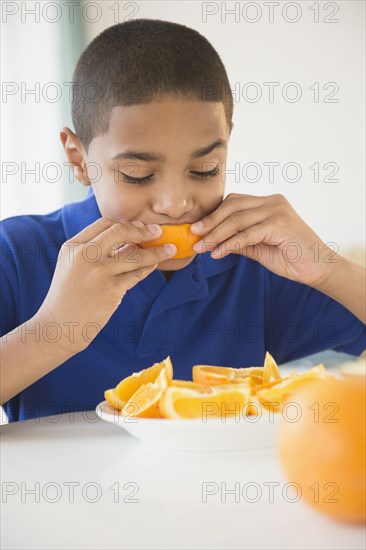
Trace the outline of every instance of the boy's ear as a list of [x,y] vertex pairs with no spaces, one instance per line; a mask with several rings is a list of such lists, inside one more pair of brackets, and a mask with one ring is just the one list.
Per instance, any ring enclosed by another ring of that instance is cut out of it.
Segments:
[[85,152],[76,134],[66,127],[64,127],[60,132],[60,138],[68,160],[76,178],[79,182],[86,186],[90,186],[90,183],[85,166]]

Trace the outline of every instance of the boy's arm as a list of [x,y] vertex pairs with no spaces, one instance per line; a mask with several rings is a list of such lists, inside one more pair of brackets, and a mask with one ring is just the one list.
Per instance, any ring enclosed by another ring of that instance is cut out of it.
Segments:
[[[6,252],[0,267],[1,285],[0,308],[0,334],[7,333],[0,340],[0,377],[1,387],[0,400],[4,403],[75,355],[88,347],[92,340],[84,335],[84,328],[91,322],[96,327],[94,338],[103,329],[119,306],[127,291],[155,270],[159,263],[175,255],[177,249],[166,250],[163,245],[146,249],[139,248],[140,243],[153,240],[162,230],[157,226],[148,226],[137,220],[132,222],[116,222],[111,219],[101,217],[61,246],[51,284],[42,302],[38,301],[36,313],[26,323],[20,324],[26,316],[20,305],[22,296],[26,296],[37,283],[34,277],[36,269],[40,275],[40,285],[44,285],[41,274],[43,269],[48,270],[51,263],[47,260],[32,271],[32,284],[28,283],[26,275],[34,267],[24,259],[19,251],[32,249],[39,243],[39,235],[30,233],[31,237],[27,240],[23,232],[8,235],[0,249]],[[90,262],[83,252],[90,242],[102,252],[98,260]],[[62,333],[59,341],[57,333],[52,335],[52,327]],[[71,259],[68,252],[71,245],[74,252]],[[131,260],[131,253],[137,253],[137,258]],[[0,228],[7,230],[7,223]],[[22,246],[16,247],[15,242]]]
[[[266,270],[263,275],[265,294],[264,315],[265,321],[264,325],[265,347],[276,359],[281,364],[325,351],[330,349],[335,351],[358,356],[366,347],[366,328],[364,323],[360,320],[344,305],[320,290],[278,276]],[[357,295],[358,289],[351,290]],[[350,267],[347,265],[347,278]],[[351,296],[351,291],[345,293]]]
[[62,345],[60,341],[52,342],[44,338],[46,321],[37,313],[35,316],[7,334],[1,337],[0,346],[0,377],[1,381],[0,394],[0,404],[2,405],[23,390],[44,376],[81,351],[77,348],[72,348],[69,342],[68,346]]
[[339,255],[337,255],[338,262],[333,264],[327,275],[321,283],[315,286],[315,288],[332,298],[344,306],[363,322],[366,323],[366,270],[362,267],[354,263]]

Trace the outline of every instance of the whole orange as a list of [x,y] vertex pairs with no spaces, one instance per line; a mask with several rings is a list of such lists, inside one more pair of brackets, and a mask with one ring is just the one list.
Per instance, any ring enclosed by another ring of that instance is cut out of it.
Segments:
[[283,415],[279,428],[278,439],[278,447],[279,457],[288,480],[299,485],[302,498],[313,507],[337,520],[356,523],[365,522],[366,517],[365,466],[366,461],[365,450],[365,400],[366,390],[365,377],[348,375],[341,379],[333,378],[312,383],[305,389],[291,397],[291,401],[296,403],[297,416],[291,412],[291,418]]
[[161,225],[163,232],[161,236],[155,239],[141,243],[138,246],[145,249],[171,243],[176,245],[177,249],[177,253],[170,259],[176,259],[185,258],[193,255],[197,253],[193,249],[193,245],[200,240],[202,237],[193,234],[190,230],[191,224],[182,224],[178,225]]

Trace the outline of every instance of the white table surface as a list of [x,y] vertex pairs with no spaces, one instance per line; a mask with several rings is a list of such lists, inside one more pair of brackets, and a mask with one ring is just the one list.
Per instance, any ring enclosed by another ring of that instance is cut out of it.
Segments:
[[[274,449],[235,452],[197,453],[159,450],[145,445],[116,426],[102,421],[92,411],[85,413],[73,413],[1,426],[1,476],[2,498],[1,521],[1,549],[8,549],[198,549],[362,549],[366,546],[364,528],[337,523],[318,513],[299,500],[291,503],[293,493],[286,494],[286,480],[283,475]],[[220,488],[222,482],[231,490],[239,483],[239,502],[235,502],[235,495],[228,493],[225,503]],[[210,488],[218,487],[218,492],[202,499],[202,483],[211,483]],[[269,488],[270,483],[275,483],[272,497]],[[254,488],[258,490],[256,503]]]

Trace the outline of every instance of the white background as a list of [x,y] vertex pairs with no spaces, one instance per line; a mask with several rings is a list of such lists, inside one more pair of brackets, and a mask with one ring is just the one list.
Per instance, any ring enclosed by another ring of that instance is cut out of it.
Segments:
[[[65,166],[57,182],[47,181],[57,176],[56,170],[44,166],[51,161],[62,165],[65,159],[59,136],[60,127],[70,124],[69,90],[63,81],[71,81],[73,66],[65,71],[62,65],[66,46],[65,25],[83,24],[87,43],[106,27],[129,18],[150,18],[174,21],[194,28],[206,37],[218,52],[227,70],[232,89],[236,92],[234,111],[234,127],[229,146],[228,171],[239,167],[241,173],[249,163],[257,163],[263,172],[258,182],[244,180],[255,180],[254,168],[248,170],[246,178],[227,174],[226,193],[232,192],[259,195],[283,193],[303,218],[327,242],[336,242],[344,254],[350,248],[365,246],[365,172],[364,168],[365,90],[364,18],[365,6],[363,1],[311,2],[182,2],[178,1],[144,2],[83,2],[84,11],[76,10],[74,23],[68,23],[70,14],[65,2],[59,1],[62,20],[52,24],[56,11],[41,12],[39,22],[23,8],[34,9],[35,2],[11,2],[19,5],[18,14],[9,15],[3,27],[2,50],[2,80],[33,88],[40,81],[40,102],[36,103],[33,96],[9,95],[2,98],[2,218],[22,214],[46,213],[85,196],[86,191],[77,180],[69,182],[69,170]],[[297,163],[303,174],[298,182],[285,181],[296,176],[291,168],[283,178],[282,168],[290,162]],[[53,96],[47,82],[58,82],[62,91],[60,102],[47,101],[47,94]],[[35,182],[35,176],[22,173],[22,161],[29,168],[40,162],[40,182]],[[335,182],[323,181],[333,168],[323,169],[326,163],[335,163],[339,168]],[[14,176],[4,174],[4,163],[14,162],[18,172]],[[274,171],[274,181],[270,183],[268,162],[281,163]],[[296,102],[291,102],[297,89],[285,86],[294,81],[302,97]],[[320,182],[315,182],[313,164],[320,163]],[[274,89],[274,99],[270,101],[268,82],[279,83]],[[315,101],[314,83],[319,83],[319,102]],[[253,102],[256,92],[262,94],[258,102]],[[46,181],[42,176],[42,169],[46,170]],[[119,3],[119,19],[116,10]]]

